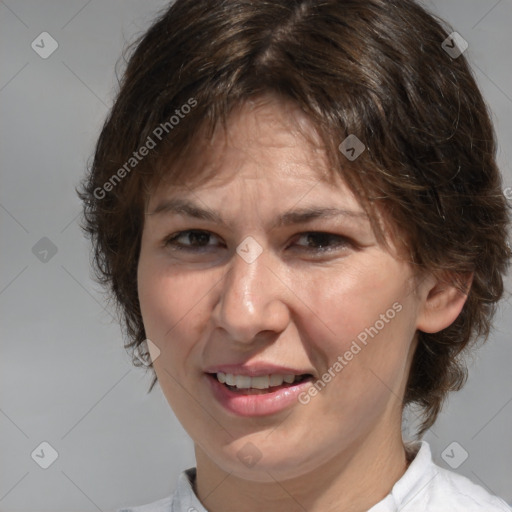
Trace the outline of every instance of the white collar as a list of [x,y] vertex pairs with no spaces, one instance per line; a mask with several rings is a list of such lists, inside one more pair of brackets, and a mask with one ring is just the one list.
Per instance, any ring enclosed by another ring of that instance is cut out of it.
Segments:
[[432,461],[432,457],[429,444],[425,441],[405,443],[406,451],[414,458],[403,475],[394,485],[391,491],[385,498],[368,510],[368,512],[390,512],[404,507],[429,486],[429,485],[438,475],[436,468]]

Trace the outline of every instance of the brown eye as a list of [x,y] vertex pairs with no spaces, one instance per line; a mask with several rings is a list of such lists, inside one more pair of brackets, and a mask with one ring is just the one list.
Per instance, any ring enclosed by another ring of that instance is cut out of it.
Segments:
[[310,250],[314,252],[329,252],[340,248],[344,248],[350,245],[350,243],[348,239],[342,236],[329,233],[319,232],[310,232],[301,234],[298,240],[305,239],[307,242],[306,250]]
[[[214,235],[208,231],[198,230],[185,230],[172,235],[164,240],[164,246],[179,250],[191,251],[195,251],[207,248],[208,247],[213,247],[207,243]],[[179,242],[180,238],[183,242]],[[185,243],[187,240],[189,243]]]

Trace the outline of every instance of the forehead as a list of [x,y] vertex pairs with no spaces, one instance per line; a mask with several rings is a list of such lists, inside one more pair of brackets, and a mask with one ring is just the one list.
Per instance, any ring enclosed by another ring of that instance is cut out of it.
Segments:
[[[279,187],[283,191],[299,193],[319,184],[328,185],[340,195],[353,196],[343,179],[330,162],[322,140],[310,119],[292,102],[270,95],[248,101],[231,112],[225,127],[219,122],[210,138],[204,135],[204,130],[197,133],[189,150],[161,171],[161,178],[156,186],[152,187],[151,202],[158,200],[162,195],[167,195],[174,190],[178,193],[183,193],[183,189],[191,191],[216,189],[257,180],[260,189]],[[177,172],[181,178],[174,178]]]

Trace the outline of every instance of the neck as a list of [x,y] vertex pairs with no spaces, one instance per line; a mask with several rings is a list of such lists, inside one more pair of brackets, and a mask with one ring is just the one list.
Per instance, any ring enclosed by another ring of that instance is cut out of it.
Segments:
[[232,473],[223,470],[209,458],[199,446],[195,445],[197,466],[196,491],[197,496],[209,512],[239,512],[241,503],[244,511],[253,512],[270,509],[276,512],[325,512],[331,510],[347,512],[364,512],[383,499],[405,472],[408,465],[400,431],[395,429],[396,435],[381,435],[375,432],[361,440],[349,449],[337,453],[326,463],[317,467],[313,471],[291,479],[269,482],[255,481],[237,477]]

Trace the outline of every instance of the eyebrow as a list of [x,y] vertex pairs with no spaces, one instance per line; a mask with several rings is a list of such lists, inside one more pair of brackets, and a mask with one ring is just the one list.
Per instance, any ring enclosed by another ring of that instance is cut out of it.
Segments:
[[[358,219],[368,220],[368,216],[363,211],[355,211],[331,207],[311,206],[287,211],[281,214],[276,218],[271,226],[271,229],[298,224],[302,224],[310,222],[317,219],[326,219],[340,216]],[[153,212],[147,215],[179,214],[220,224],[227,228],[229,227],[225,220],[215,211],[211,209],[201,207],[187,200],[178,198],[164,200],[157,205]]]

